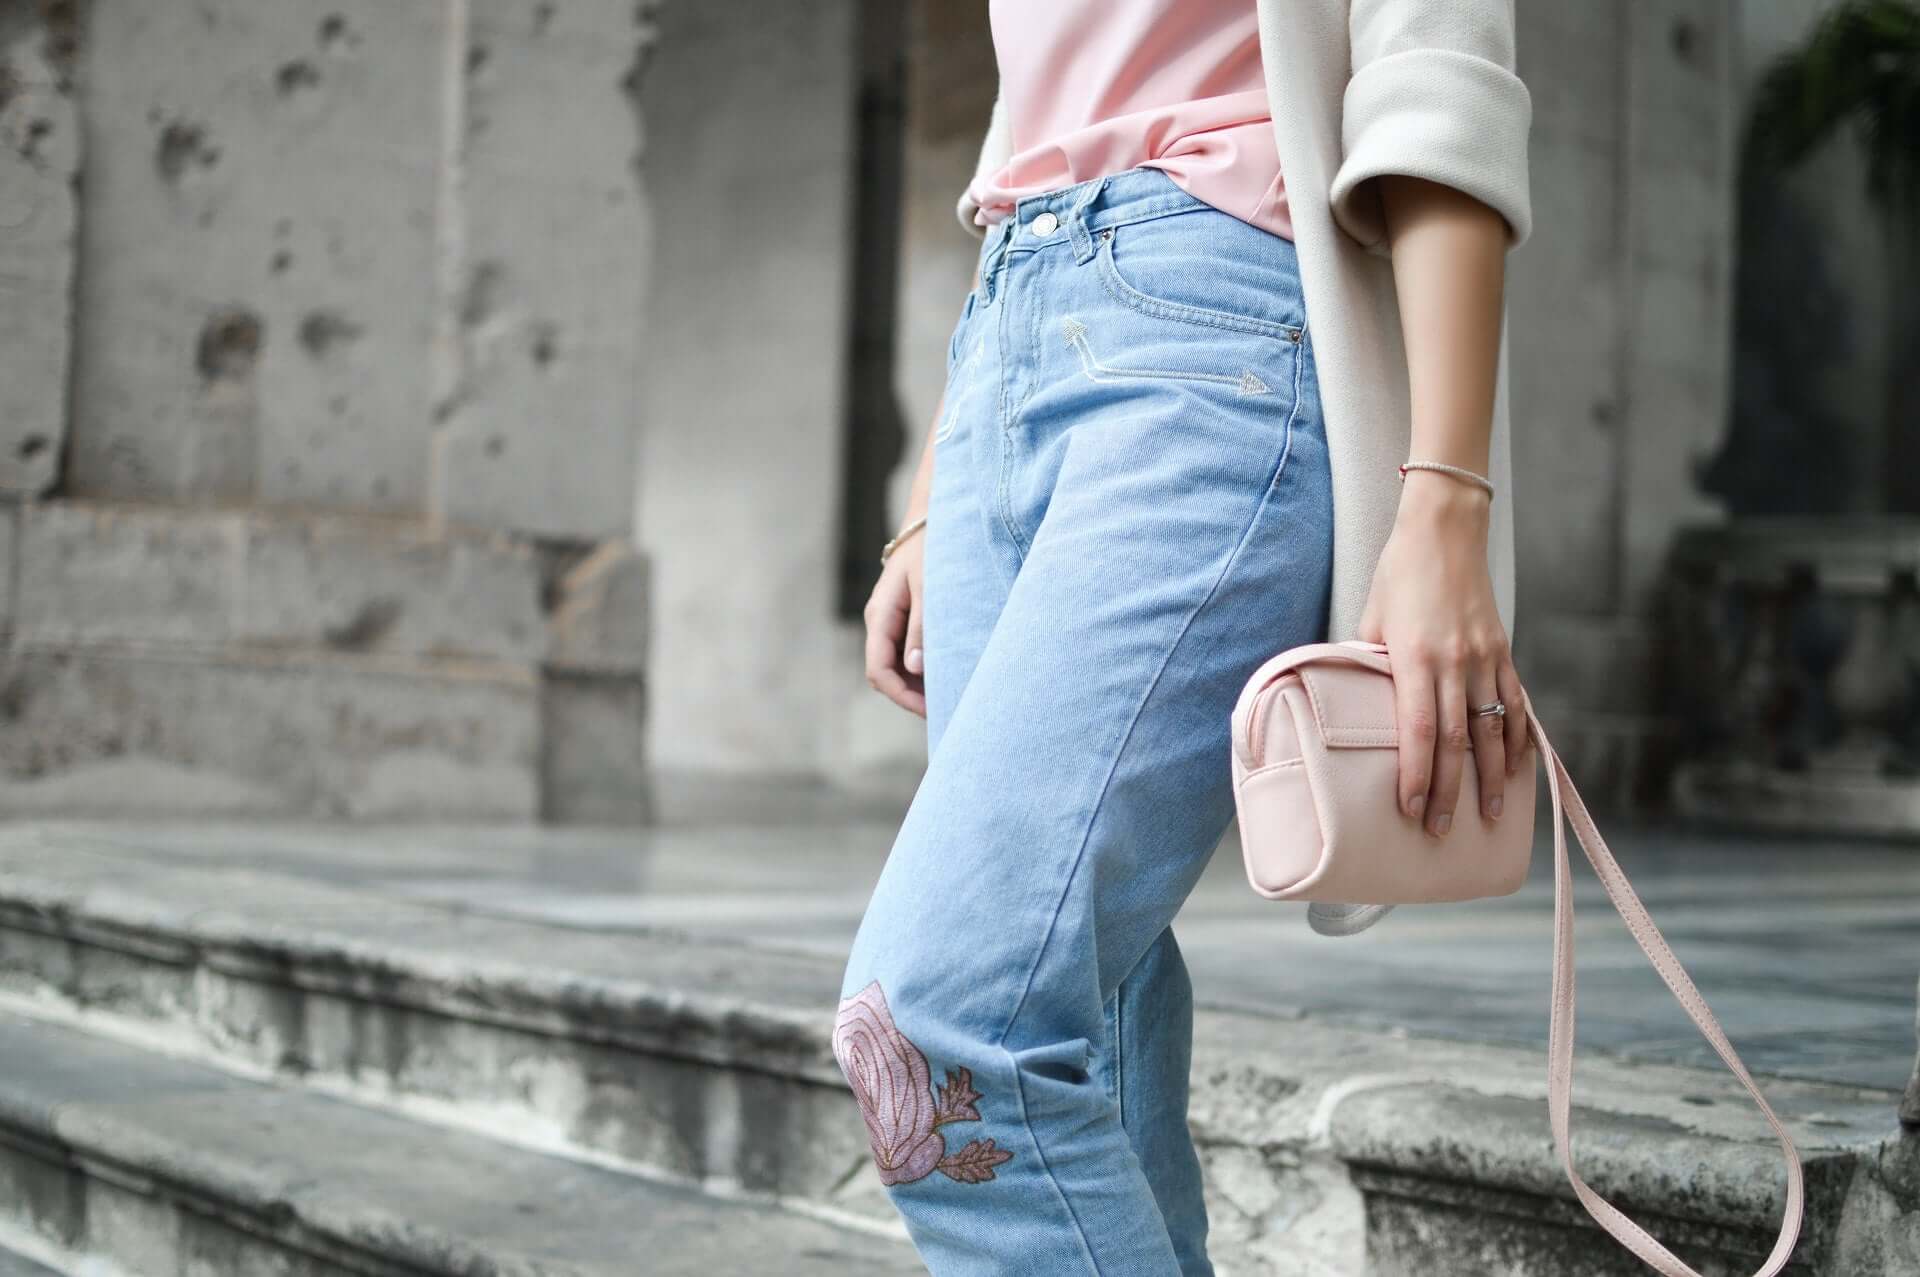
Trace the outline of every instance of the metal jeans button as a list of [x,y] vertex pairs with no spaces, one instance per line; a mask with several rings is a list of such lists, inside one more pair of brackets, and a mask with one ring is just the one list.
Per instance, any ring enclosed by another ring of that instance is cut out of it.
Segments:
[[1050,211],[1043,211],[1031,220],[1029,226],[1032,233],[1038,237],[1044,237],[1052,234],[1058,227],[1059,221],[1055,214]]

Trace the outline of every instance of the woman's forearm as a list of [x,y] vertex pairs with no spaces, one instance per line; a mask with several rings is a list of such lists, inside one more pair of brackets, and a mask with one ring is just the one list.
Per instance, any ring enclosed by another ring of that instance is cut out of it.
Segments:
[[[1440,471],[1408,471],[1391,534],[1376,565],[1358,636],[1384,643],[1393,651],[1401,809],[1440,838],[1450,831],[1466,766],[1476,768],[1482,817],[1492,821],[1501,815],[1505,776],[1514,772],[1526,749],[1525,718],[1517,711],[1500,718],[1475,712],[1494,701],[1517,706],[1524,702],[1487,564],[1491,508],[1487,490]],[[1437,462],[1485,475],[1488,471],[1508,235],[1502,214],[1458,189],[1407,176],[1382,176],[1381,187],[1410,382],[1411,424],[1410,460]]]
[[1506,231],[1503,217],[1486,204],[1454,188],[1420,178],[1390,175],[1380,177],[1409,374],[1412,409],[1411,457],[1487,473],[1504,282]]

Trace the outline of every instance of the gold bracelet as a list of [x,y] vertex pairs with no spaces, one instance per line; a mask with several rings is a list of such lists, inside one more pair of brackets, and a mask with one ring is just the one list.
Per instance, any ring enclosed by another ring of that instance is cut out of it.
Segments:
[[927,521],[926,516],[922,515],[909,523],[884,545],[880,553],[880,561],[884,565],[898,546],[925,525]]

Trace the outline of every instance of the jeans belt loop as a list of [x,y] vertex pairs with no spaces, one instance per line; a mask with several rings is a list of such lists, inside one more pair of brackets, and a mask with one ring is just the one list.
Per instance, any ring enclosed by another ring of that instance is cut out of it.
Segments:
[[1095,249],[1093,240],[1086,223],[1086,211],[1095,199],[1104,190],[1110,175],[1089,183],[1087,187],[1077,198],[1066,219],[1071,243],[1077,264],[1084,264],[1093,256]]

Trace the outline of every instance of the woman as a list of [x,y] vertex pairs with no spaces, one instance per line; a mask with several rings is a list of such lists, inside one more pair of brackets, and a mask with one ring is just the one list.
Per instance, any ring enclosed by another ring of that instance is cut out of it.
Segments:
[[[990,0],[1001,90],[959,218],[982,241],[975,279],[949,343],[947,390],[922,455],[909,507],[867,609],[869,681],[927,722],[930,763],[869,905],[848,963],[833,1045],[864,1113],[881,1177],[934,1274],[1209,1274],[1201,1177],[1186,1125],[1192,994],[1170,924],[1232,816],[1227,715],[1244,678],[1273,652],[1323,638],[1384,641],[1395,656],[1402,812],[1440,840],[1458,819],[1499,820],[1504,779],[1522,761],[1524,718],[1490,711],[1523,695],[1510,659],[1511,527],[1505,513],[1504,253],[1526,238],[1528,93],[1514,74],[1510,0]],[[1482,810],[1457,813],[1463,766],[1478,768]],[[1358,930],[1378,913],[1321,916],[1322,930]]]

